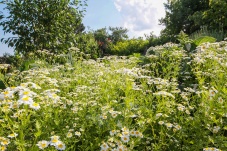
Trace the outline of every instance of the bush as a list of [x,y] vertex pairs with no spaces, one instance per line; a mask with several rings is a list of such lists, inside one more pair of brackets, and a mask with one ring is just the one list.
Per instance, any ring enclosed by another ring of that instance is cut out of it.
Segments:
[[148,45],[148,40],[138,39],[129,39],[131,40],[127,40],[116,43],[116,45],[112,45],[110,50],[112,54],[117,55],[132,55],[133,53],[137,53],[144,54],[146,49],[147,49]]
[[200,37],[194,40],[194,44],[197,46],[201,45],[202,43],[209,42],[211,43],[216,41],[216,39],[212,37],[207,36],[203,36],[201,37]]
[[76,39],[77,43],[76,45],[78,49],[86,54],[90,54],[92,56],[90,57],[94,59],[101,56],[100,52],[99,47],[94,37],[94,34],[90,32],[86,33],[83,33],[79,35],[78,35]]

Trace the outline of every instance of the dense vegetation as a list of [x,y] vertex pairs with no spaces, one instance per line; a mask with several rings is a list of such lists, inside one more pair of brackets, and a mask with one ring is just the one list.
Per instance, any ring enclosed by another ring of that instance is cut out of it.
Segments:
[[[19,69],[6,74],[7,66],[1,66],[1,80],[3,85],[0,95],[1,102],[0,109],[1,130],[0,134],[1,148],[11,150],[30,150],[34,151],[39,149],[52,150],[136,150],[189,150],[227,150],[226,138],[227,110],[226,97],[227,90],[225,89],[227,78],[225,73],[227,61],[226,50],[227,42],[211,43],[202,43],[193,51],[184,50],[179,44],[168,43],[162,46],[152,47],[148,49],[145,56],[138,55],[126,57],[109,56],[95,60],[83,59],[82,54],[73,54],[71,58],[57,55],[51,55],[46,52],[40,52],[40,58],[35,60],[35,56],[29,56],[33,59]],[[48,63],[51,59],[53,64]]]
[[[226,74],[227,68],[227,43],[224,39],[226,31],[226,15],[224,11],[227,3],[223,0],[183,0],[169,1],[165,4],[167,13],[165,18],[159,21],[167,26],[158,37],[151,33],[145,35],[145,40],[141,37],[129,39],[127,34],[128,30],[122,27],[112,27],[95,30],[84,31],[84,27],[81,21],[85,11],[86,1],[76,1],[63,0],[59,1],[47,0],[25,0],[5,1],[0,1],[11,14],[7,17],[0,13],[0,24],[6,32],[11,32],[19,37],[1,40],[7,44],[15,47],[15,55],[5,54],[0,60],[0,150],[7,150],[32,151],[43,150],[52,151],[56,150],[119,151],[158,151],[162,150],[167,151],[190,150],[216,151],[227,150],[227,88],[227,78]],[[49,13],[56,9],[59,9],[54,13]],[[207,13],[212,20],[207,19]]]

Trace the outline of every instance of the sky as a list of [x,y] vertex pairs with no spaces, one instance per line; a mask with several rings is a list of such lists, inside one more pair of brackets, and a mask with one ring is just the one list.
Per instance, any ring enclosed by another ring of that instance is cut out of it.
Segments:
[[[164,27],[160,25],[158,20],[165,16],[165,12],[163,3],[168,0],[88,0],[88,6],[86,9],[85,17],[83,19],[83,23],[88,31],[88,29],[94,30],[102,28],[111,26],[112,27],[123,27],[129,30],[128,34],[130,38],[137,37],[142,37],[146,34],[150,34],[152,32],[158,36],[160,32]],[[0,42],[0,57],[6,52],[12,54],[14,49],[6,47],[8,46]],[[5,38],[13,36],[9,34],[5,35],[1,27],[0,28],[0,39]],[[0,5],[0,9],[4,14],[3,8],[4,6]]]

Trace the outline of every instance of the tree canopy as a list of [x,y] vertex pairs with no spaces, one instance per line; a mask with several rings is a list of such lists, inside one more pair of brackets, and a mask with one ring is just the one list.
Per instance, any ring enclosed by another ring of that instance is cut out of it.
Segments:
[[168,2],[164,4],[166,12],[166,16],[160,20],[161,24],[166,26],[166,28],[162,31],[162,35],[168,35],[170,39],[171,38],[175,37],[176,39],[176,35],[180,33],[180,31],[184,31],[185,33],[189,35],[205,26],[209,29],[212,30],[221,30],[226,31],[227,29],[227,17],[226,19],[227,13],[226,11],[227,7],[227,1],[225,0],[168,0]]
[[85,12],[86,0],[83,1],[77,0],[72,1],[68,0],[2,0],[1,3],[6,5],[5,10],[8,11],[9,16],[2,16],[0,24],[3,28],[4,32],[12,34],[16,36],[5,39],[1,39],[1,41],[7,44],[11,47],[14,47],[16,52],[24,53],[34,51],[40,49],[46,49],[53,52],[58,52],[59,50],[66,49],[76,44],[75,37],[77,33],[82,31],[84,28],[82,24],[82,18]]

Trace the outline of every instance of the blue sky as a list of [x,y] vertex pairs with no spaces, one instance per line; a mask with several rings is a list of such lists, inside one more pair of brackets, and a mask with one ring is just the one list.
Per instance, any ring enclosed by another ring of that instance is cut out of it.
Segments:
[[[158,19],[165,16],[165,13],[163,3],[168,0],[88,0],[88,6],[86,9],[87,11],[83,20],[84,25],[89,28],[94,30],[110,26],[115,27],[123,27],[128,29],[130,33],[128,33],[131,38],[134,37],[144,36],[145,33],[148,34],[153,31],[155,35],[159,35],[159,33],[164,27],[159,25]],[[12,54],[14,49],[6,47],[7,45],[0,43],[0,57],[3,53],[7,52]],[[12,36],[9,34],[5,35],[0,26],[0,38],[6,38]],[[0,11],[3,11],[4,6],[0,5]]]

